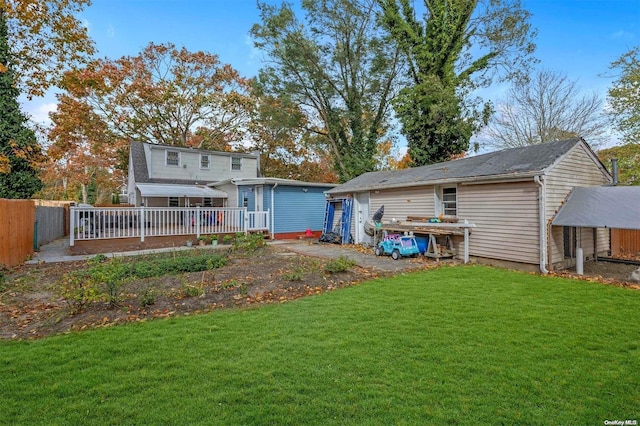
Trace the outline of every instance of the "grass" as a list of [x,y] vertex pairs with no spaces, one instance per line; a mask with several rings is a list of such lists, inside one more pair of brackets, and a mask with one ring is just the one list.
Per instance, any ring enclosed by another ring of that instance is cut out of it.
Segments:
[[203,316],[175,318],[27,341],[0,343],[1,411],[0,423],[11,424],[371,424],[604,424],[605,420],[640,419],[640,292],[583,281],[538,276],[471,265],[407,274],[288,303],[252,309],[219,311]]

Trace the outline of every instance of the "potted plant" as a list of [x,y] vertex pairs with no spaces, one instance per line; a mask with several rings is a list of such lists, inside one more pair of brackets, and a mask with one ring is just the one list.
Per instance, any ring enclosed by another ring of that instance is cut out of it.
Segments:
[[197,238],[200,246],[204,246],[206,243],[207,237],[204,235],[202,235]]
[[214,246],[217,246],[218,244],[218,236],[216,235],[210,235],[211,244]]
[[192,247],[192,242],[191,240],[187,240],[186,242],[186,246],[188,247]]

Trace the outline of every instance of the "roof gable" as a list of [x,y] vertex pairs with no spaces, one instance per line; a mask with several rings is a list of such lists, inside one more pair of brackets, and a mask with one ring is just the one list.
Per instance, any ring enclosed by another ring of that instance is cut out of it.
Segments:
[[583,144],[588,147],[580,137],[566,140],[503,150],[441,163],[401,170],[374,172],[365,173],[328,192],[329,193],[343,193],[388,188],[459,182],[472,180],[477,181],[500,179],[506,180],[529,177],[543,174],[576,145]]

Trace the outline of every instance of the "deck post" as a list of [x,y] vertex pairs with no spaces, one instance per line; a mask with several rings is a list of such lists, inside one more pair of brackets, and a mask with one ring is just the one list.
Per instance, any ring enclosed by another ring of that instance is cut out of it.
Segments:
[[200,237],[201,219],[200,205],[198,203],[196,206],[196,222],[195,220],[196,226],[196,239]]
[[[469,228],[466,226],[464,228],[464,262],[466,265],[469,261]],[[466,218],[464,221],[465,226],[466,225],[468,225],[468,221]]]
[[243,231],[246,235],[248,233],[249,225],[249,218],[248,209],[245,207],[243,210],[243,219],[244,217],[243,224]]
[[69,210],[70,210],[70,246],[73,247],[75,243],[74,244],[75,232],[75,206],[71,206]]
[[140,208],[140,223],[139,221],[140,230],[141,242],[145,242],[144,241],[145,234],[144,236],[145,228],[145,207],[143,203]]

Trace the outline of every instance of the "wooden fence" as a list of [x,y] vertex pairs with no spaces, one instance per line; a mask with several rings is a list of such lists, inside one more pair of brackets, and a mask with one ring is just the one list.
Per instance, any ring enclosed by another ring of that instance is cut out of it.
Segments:
[[0,199],[0,266],[11,268],[24,262],[34,251],[34,233],[35,211],[35,204],[33,200],[16,200]]
[[611,244],[612,256],[636,256],[640,254],[640,230],[611,229]]

